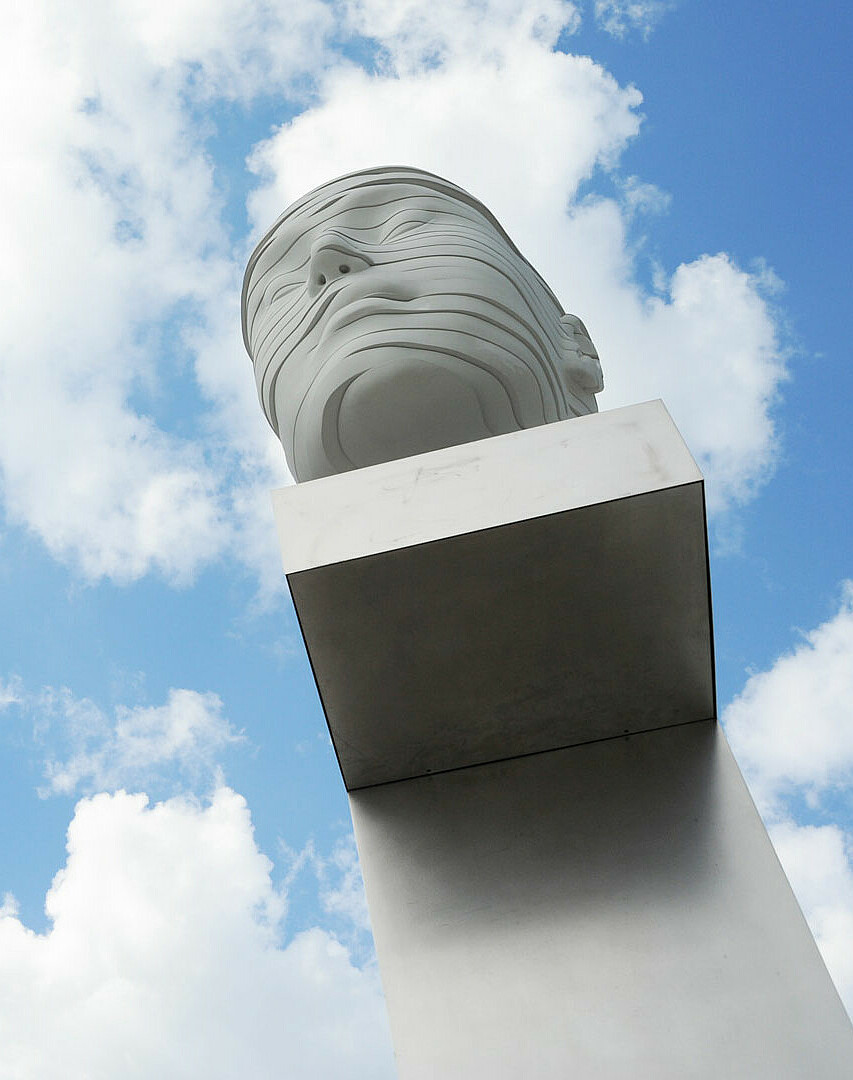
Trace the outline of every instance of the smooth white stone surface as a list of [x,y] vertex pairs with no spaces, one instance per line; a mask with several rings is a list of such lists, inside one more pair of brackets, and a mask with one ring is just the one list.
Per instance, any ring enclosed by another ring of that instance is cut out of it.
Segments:
[[700,481],[702,475],[662,402],[657,400],[424,454],[277,490],[271,495],[286,574],[549,514]]
[[436,452],[302,485],[276,493],[277,516],[290,569],[289,582],[346,786],[351,789],[715,715],[703,491],[700,475],[662,404],[655,402]]
[[723,737],[713,720],[353,792],[350,801],[401,1080],[811,1080],[844,1080],[853,1075],[853,1031]]

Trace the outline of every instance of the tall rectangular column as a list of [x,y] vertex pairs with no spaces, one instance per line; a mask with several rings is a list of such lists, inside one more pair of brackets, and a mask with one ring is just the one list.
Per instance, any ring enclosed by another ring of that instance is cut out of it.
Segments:
[[853,1048],[850,1025],[730,752],[715,721],[702,721],[351,792],[350,799],[401,1080],[528,1078],[595,1080],[840,1080],[851,1075]]

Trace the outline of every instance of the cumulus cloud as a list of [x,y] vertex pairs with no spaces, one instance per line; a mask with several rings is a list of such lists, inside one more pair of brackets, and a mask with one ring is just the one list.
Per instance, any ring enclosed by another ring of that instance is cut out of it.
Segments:
[[232,546],[239,554],[242,517],[229,501],[228,472],[246,461],[261,474],[267,452],[262,425],[243,425],[233,438],[206,429],[204,440],[177,434],[156,420],[158,393],[195,358],[187,332],[227,307],[231,320],[232,380],[208,357],[199,382],[185,381],[182,408],[190,418],[210,402],[233,415],[253,409],[251,379],[239,364],[237,282],[211,162],[202,138],[213,129],[199,111],[200,103],[285,90],[306,67],[320,64],[330,10],[317,0],[279,8],[252,0],[226,0],[202,7],[197,1],[71,5],[36,0],[11,11],[0,46],[0,90],[8,103],[3,136],[12,153],[0,179],[3,214],[0,277],[5,302],[0,316],[0,471],[8,516],[35,531],[52,553],[90,576],[128,580],[154,570],[179,583]]
[[218,775],[221,753],[243,739],[223,714],[223,703],[216,694],[184,689],[170,689],[166,703],[159,706],[117,706],[112,717],[88,698],[77,699],[68,689],[46,689],[37,694],[20,693],[11,700],[20,704],[35,720],[35,729],[40,742],[49,748],[44,770],[46,783],[39,793],[72,795],[78,792],[146,785],[172,773],[191,785],[208,784]]
[[751,675],[742,691],[724,711],[723,720],[733,749],[766,816],[777,814],[787,796],[804,794],[815,809],[830,794],[853,783],[853,582],[844,582],[838,612],[815,629],[802,634],[802,640],[768,670]]
[[[559,33],[574,26],[575,9],[523,0],[500,0],[501,20],[480,20],[485,8],[446,0],[434,9],[360,0],[361,27],[379,43],[384,61],[373,75],[353,66],[330,70],[319,85],[318,101],[257,147],[250,162],[262,182],[249,203],[256,234],[263,231],[289,201],[331,176],[380,163],[406,163],[432,170],[465,186],[490,206],[570,310],[583,317],[601,354],[606,384],[602,409],[663,396],[707,477],[710,508],[718,511],[749,499],[773,471],[779,450],[772,414],[785,373],[785,359],[773,306],[774,280],[762,269],[749,273],[725,253],[698,254],[670,271],[659,268],[654,291],[643,285],[637,264],[639,211],[664,212],[668,196],[641,178],[618,176],[618,161],[625,146],[639,133],[641,95],[633,87],[623,87],[591,59],[553,51]],[[619,198],[584,195],[583,183],[609,172],[620,190]],[[414,41],[430,43],[422,54],[414,50]]]
[[[780,451],[773,413],[787,369],[764,276],[743,270],[727,253],[703,256],[678,266],[670,276],[658,280],[660,295],[644,295],[635,282],[612,288],[610,276],[590,299],[591,321],[602,329],[598,335],[602,355],[612,357],[609,385],[600,401],[603,409],[662,396],[706,477],[709,509],[713,512],[750,500],[773,472]],[[611,217],[608,206],[585,208],[578,216]],[[587,223],[577,222],[582,235],[591,243]]]
[[802,635],[802,640],[766,671],[751,674],[743,690],[725,710],[722,719],[735,754],[768,826],[775,846],[828,967],[852,1016],[853,1004],[853,837],[836,823],[803,824],[793,819],[802,817],[803,800],[813,816],[826,818],[837,811],[836,799],[848,795],[853,773],[853,582],[845,582],[838,611],[822,625]]
[[853,838],[836,825],[806,826],[787,820],[771,826],[771,836],[776,850],[847,1010],[853,1016],[853,865]]
[[97,21],[113,30],[110,15],[121,21],[122,31],[157,69],[178,70],[193,96],[204,98],[218,97],[248,99],[260,92],[285,89],[301,74],[322,64],[326,56],[326,37],[335,24],[331,7],[320,0],[302,0],[297,4],[278,4],[260,0],[179,0],[121,0],[118,5],[101,2]]
[[[472,55],[451,58],[442,65],[425,64],[410,73],[371,74],[354,67],[331,70],[322,83],[322,102],[298,116],[257,149],[251,161],[264,183],[249,202],[256,231],[264,229],[286,203],[331,176],[359,167],[398,163],[433,169],[472,189],[501,216],[539,237],[556,209],[559,218],[580,183],[591,176],[597,165],[614,163],[627,141],[638,132],[640,95],[634,88],[623,88],[602,68],[588,59],[551,51],[552,42],[527,33],[514,34],[513,24],[492,32]],[[457,23],[451,22],[445,29],[449,39]]]
[[113,1080],[117,1076],[147,1080],[152,1076],[308,1080],[322,1075],[381,1080],[394,1075],[383,1001],[374,966],[356,967],[343,944],[318,927],[283,941],[286,897],[271,884],[271,863],[255,846],[247,805],[237,793],[222,787],[207,806],[178,798],[150,807],[145,795],[103,794],[79,802],[68,833],[68,858],[46,897],[49,931],[37,935],[20,923],[11,897],[0,910],[0,1078],[20,1080],[59,1076],[72,1080]]

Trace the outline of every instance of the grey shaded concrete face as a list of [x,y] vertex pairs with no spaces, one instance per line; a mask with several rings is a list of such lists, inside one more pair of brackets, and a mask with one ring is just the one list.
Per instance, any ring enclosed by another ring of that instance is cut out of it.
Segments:
[[853,1031],[723,737],[713,720],[353,792],[350,801],[401,1080],[566,1080],[844,1080],[853,1075]]
[[253,359],[260,400],[297,480],[307,480],[592,412],[603,381],[597,355],[581,320],[565,313],[549,288],[519,252],[487,209],[460,188],[429,173],[403,168],[383,168],[352,174],[318,188],[286,210],[255,251],[246,272],[242,303],[245,346]]

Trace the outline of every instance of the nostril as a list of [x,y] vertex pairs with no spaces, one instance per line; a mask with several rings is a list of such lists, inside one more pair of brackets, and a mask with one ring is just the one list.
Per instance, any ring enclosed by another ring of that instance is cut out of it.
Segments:
[[357,249],[356,243],[343,236],[333,232],[318,239],[312,244],[307,271],[307,288],[312,296],[316,296],[327,289],[339,285],[344,277],[354,277],[364,269],[374,265],[370,256]]

